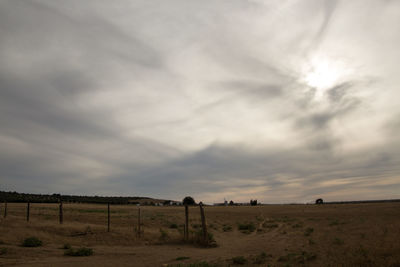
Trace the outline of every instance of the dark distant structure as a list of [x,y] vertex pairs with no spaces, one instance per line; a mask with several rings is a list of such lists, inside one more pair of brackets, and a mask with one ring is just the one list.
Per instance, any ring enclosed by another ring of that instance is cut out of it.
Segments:
[[315,203],[316,204],[323,204],[323,200],[324,199],[320,198],[316,200]]
[[253,206],[257,206],[257,200],[250,200],[250,205]]

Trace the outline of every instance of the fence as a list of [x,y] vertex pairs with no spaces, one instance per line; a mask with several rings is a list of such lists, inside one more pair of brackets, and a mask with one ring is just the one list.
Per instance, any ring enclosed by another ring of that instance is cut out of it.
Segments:
[[[154,220],[158,218],[165,217],[167,213],[170,215],[169,219],[165,219],[166,223],[163,224],[167,227],[171,227],[172,223],[169,226],[170,221],[175,221],[179,220],[183,230],[183,237],[185,241],[189,241],[189,233],[194,230],[189,227],[197,220],[201,222],[201,243],[208,245],[208,237],[207,226],[204,208],[202,204],[198,205],[199,213],[193,211],[198,207],[192,206],[189,210],[189,206],[159,207],[155,210],[150,207],[147,210],[145,206],[120,205],[102,204],[75,204],[62,202],[53,204],[31,203],[10,203],[4,202],[0,207],[0,213],[2,209],[3,220],[17,220],[22,221],[25,219],[27,223],[46,221],[60,224],[76,222],[101,225],[103,223],[108,232],[112,231],[113,224],[117,227],[130,227],[135,233],[138,238],[144,237],[144,230],[146,224],[151,225]],[[164,214],[159,211],[165,209],[171,209]]]

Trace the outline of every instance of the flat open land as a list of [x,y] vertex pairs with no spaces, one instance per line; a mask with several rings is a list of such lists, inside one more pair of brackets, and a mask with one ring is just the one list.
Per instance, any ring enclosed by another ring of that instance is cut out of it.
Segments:
[[[400,266],[400,202],[387,203],[310,205],[276,205],[254,206],[204,207],[209,231],[216,243],[217,247],[204,247],[194,241],[201,228],[199,207],[190,207],[190,242],[183,242],[184,207],[141,207],[143,234],[142,238],[136,235],[138,207],[134,206],[111,205],[111,230],[107,233],[107,206],[94,204],[72,204],[64,203],[64,222],[61,226],[58,221],[58,204],[30,204],[30,222],[26,221],[26,204],[8,203],[7,217],[3,218],[4,204],[1,204],[0,233],[0,266],[19,265],[44,266],[237,266]],[[93,249],[93,255],[78,257],[64,255],[64,245],[69,245],[74,249],[85,247]],[[36,237],[44,243],[38,247],[22,247],[22,242],[29,237]]]

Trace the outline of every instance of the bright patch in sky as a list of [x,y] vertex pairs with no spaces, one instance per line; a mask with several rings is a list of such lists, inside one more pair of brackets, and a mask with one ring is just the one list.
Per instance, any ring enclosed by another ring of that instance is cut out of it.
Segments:
[[311,61],[308,67],[305,72],[304,77],[305,82],[307,85],[316,89],[315,98],[318,100],[322,98],[324,94],[328,89],[333,87],[341,83],[345,77],[350,74],[350,68],[342,61],[325,57],[314,57]]

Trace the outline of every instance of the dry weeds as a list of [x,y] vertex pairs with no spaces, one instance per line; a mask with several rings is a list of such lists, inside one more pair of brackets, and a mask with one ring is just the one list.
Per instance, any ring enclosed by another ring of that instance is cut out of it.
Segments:
[[[136,236],[137,206],[111,206],[111,231],[107,232],[107,205],[72,204],[64,203],[64,224],[58,224],[58,206],[54,204],[31,204],[30,222],[25,222],[26,204],[9,203],[7,219],[0,218],[0,265],[59,266],[94,266],[227,266],[234,263],[251,266],[400,266],[400,203],[385,203],[330,205],[272,205],[249,207],[205,207],[209,230],[219,246],[214,248],[204,248],[194,243],[183,243],[184,207],[141,207],[144,235],[141,239]],[[89,257],[66,257],[62,248],[67,245],[73,248],[87,247],[93,249],[94,254]],[[201,223],[198,206],[189,209],[191,232],[194,237]],[[42,247],[21,247],[22,242],[29,237],[36,237],[42,241]]]

